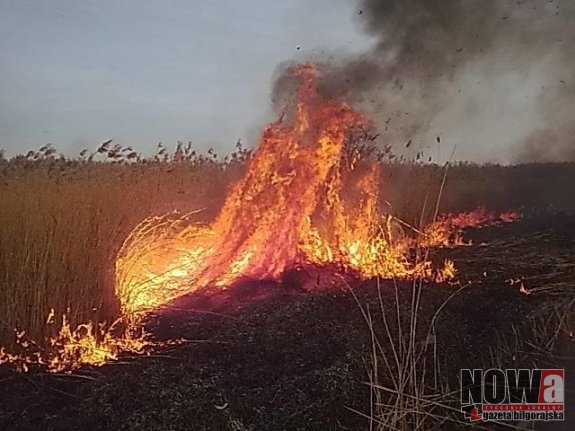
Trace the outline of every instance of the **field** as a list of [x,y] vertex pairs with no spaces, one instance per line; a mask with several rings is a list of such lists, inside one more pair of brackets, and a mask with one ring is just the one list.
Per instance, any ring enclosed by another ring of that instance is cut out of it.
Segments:
[[[182,298],[150,318],[147,327],[157,340],[185,338],[184,344],[165,348],[147,357],[128,357],[100,368],[86,367],[70,375],[37,373],[20,374],[0,365],[0,429],[147,429],[265,430],[288,429],[453,429],[462,426],[457,397],[459,368],[550,365],[571,368],[575,264],[575,163],[509,166],[458,164],[449,167],[439,203],[439,213],[469,211],[481,206],[496,212],[512,209],[523,213],[523,219],[511,224],[464,232],[475,246],[431,251],[433,259],[453,258],[459,271],[457,285],[339,277],[332,269],[312,267],[288,273],[278,282],[240,283],[223,292],[202,292]],[[52,308],[56,317],[66,314],[72,323],[112,321],[120,310],[114,294],[114,262],[125,238],[144,217],[172,212],[191,213],[198,221],[211,221],[222,207],[228,186],[242,177],[250,152],[241,149],[224,160],[212,154],[199,155],[190,150],[135,160],[120,157],[111,160],[63,159],[45,152],[9,160],[0,159],[0,346],[13,346],[15,328],[37,341],[54,334],[58,326],[45,324]],[[431,218],[446,168],[438,165],[381,161],[379,206],[412,225]]]

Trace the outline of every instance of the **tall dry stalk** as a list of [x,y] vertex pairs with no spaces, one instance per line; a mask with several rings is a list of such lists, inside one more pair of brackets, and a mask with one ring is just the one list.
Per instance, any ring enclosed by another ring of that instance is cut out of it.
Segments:
[[123,241],[137,224],[148,216],[178,210],[184,212],[200,207],[215,213],[221,204],[227,185],[241,173],[243,160],[248,155],[242,151],[226,162],[180,149],[173,155],[134,160],[126,156],[133,153],[108,143],[103,145],[88,159],[86,152],[82,159],[71,160],[58,157],[50,146],[10,160],[0,159],[0,345],[7,345],[14,340],[14,329],[25,330],[28,339],[41,340],[59,329],[46,324],[46,318],[53,307],[57,315],[66,314],[72,325],[89,321],[112,321],[118,312],[118,305],[114,293],[114,259]]

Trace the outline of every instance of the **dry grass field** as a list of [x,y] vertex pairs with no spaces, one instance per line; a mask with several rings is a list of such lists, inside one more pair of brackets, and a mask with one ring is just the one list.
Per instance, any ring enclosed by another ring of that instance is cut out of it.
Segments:
[[[114,261],[119,248],[132,229],[144,218],[176,211],[183,213],[200,210],[195,217],[203,221],[212,220],[222,204],[228,186],[242,175],[249,151],[242,149],[224,159],[213,154],[198,155],[188,147],[169,153],[161,147],[157,156],[133,161],[121,155],[129,152],[107,145],[90,160],[85,158],[67,159],[50,154],[50,149],[10,159],[0,159],[0,340],[6,345],[14,339],[14,329],[25,330],[31,339],[42,339],[47,333],[46,317],[53,307],[57,316],[66,313],[72,323],[111,320],[118,312],[114,295]],[[491,165],[456,164],[450,167],[440,204],[440,212],[468,211],[483,206],[494,211],[513,209],[529,213],[571,212],[575,210],[575,163],[537,164],[506,167]],[[443,166],[409,163],[381,163],[380,207],[416,225],[425,207],[430,217],[445,171]]]
[[45,321],[52,307],[57,315],[67,313],[72,322],[78,323],[93,319],[97,321],[110,320],[117,312],[114,294],[113,270],[115,257],[122,243],[136,224],[149,215],[162,214],[177,210],[182,212],[203,209],[198,216],[207,217],[221,204],[227,184],[237,177],[235,164],[214,163],[211,158],[201,157],[179,161],[160,161],[149,160],[130,164],[105,162],[93,162],[46,157],[36,160],[19,157],[9,161],[0,159],[0,339],[5,343],[12,339],[14,328],[25,329],[32,339],[41,339],[47,328]]

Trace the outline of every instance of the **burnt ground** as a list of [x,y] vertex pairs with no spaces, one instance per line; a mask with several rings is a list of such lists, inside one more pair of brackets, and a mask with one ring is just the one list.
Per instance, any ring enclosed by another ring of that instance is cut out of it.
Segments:
[[[197,294],[181,299],[153,317],[148,326],[158,339],[183,338],[188,340],[179,346],[167,347],[147,357],[130,358],[95,369],[87,368],[66,376],[41,373],[21,374],[0,367],[0,430],[352,430],[369,429],[367,420],[353,410],[370,413],[370,388],[365,384],[371,364],[371,335],[358,304],[369,310],[384,351],[392,351],[383,330],[376,281],[343,280],[330,270],[307,268],[289,272],[281,283],[244,282],[224,292]],[[522,220],[515,223],[465,233],[477,245],[434,252],[433,259],[452,258],[459,270],[459,284],[422,284],[418,313],[417,347],[425,350],[429,375],[430,393],[458,386],[459,368],[566,367],[567,380],[566,429],[573,429],[575,415],[569,377],[575,372],[570,302],[575,298],[575,216],[557,215]],[[379,290],[392,335],[397,333],[396,309],[400,309],[401,326],[406,334],[414,283],[380,282]],[[388,371],[381,369],[381,384],[389,385]],[[462,424],[435,424],[440,429],[455,429]],[[435,314],[434,331],[428,331]],[[548,429],[563,429],[555,424]],[[451,405],[458,410],[457,399]]]

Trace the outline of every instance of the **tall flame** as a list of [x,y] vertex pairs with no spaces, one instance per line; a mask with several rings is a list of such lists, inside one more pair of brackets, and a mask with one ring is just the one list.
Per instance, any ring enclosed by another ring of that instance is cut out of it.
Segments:
[[[368,119],[343,102],[328,99],[320,94],[316,87],[317,68],[306,64],[293,69],[293,76],[299,81],[299,89],[293,100],[277,120],[264,129],[258,146],[248,163],[246,175],[231,187],[218,217],[209,225],[191,223],[186,216],[151,217],[143,221],[126,239],[116,260],[116,292],[122,307],[122,317],[110,327],[88,323],[73,329],[65,319],[58,335],[50,340],[50,350],[46,351],[23,339],[23,332],[18,334],[17,342],[25,351],[14,355],[0,347],[0,364],[8,362],[25,371],[29,364],[44,365],[54,371],[71,370],[84,364],[101,365],[126,351],[142,353],[153,344],[141,326],[143,312],[153,309],[191,291],[210,286],[223,288],[242,278],[261,279],[277,279],[289,267],[305,265],[332,265],[361,277],[432,278],[440,282],[451,280],[457,274],[453,262],[446,259],[442,268],[434,268],[428,260],[411,261],[408,257],[412,248],[463,245],[461,230],[466,227],[513,220],[517,215],[509,213],[496,217],[484,210],[440,218],[423,229],[410,228],[417,236],[405,236],[396,219],[390,216],[382,217],[378,209],[378,165],[361,157],[360,152],[348,144],[354,132],[370,126]],[[119,334],[114,328],[119,321],[126,329]],[[47,321],[53,323],[53,311]]]
[[377,204],[378,168],[345,152],[350,132],[370,124],[368,120],[343,102],[330,100],[321,95],[316,88],[317,69],[307,63],[294,69],[294,77],[299,80],[299,89],[294,100],[276,121],[266,127],[244,177],[231,188],[219,215],[210,226],[193,225],[179,228],[180,221],[170,222],[164,218],[149,219],[129,237],[117,260],[117,292],[125,311],[130,313],[157,306],[192,290],[209,285],[225,286],[240,278],[277,278],[289,266],[305,263],[336,264],[366,276],[406,277],[424,269],[408,264],[405,255],[405,245],[393,244],[378,219]]

